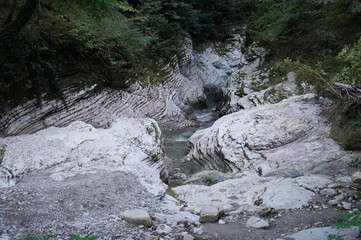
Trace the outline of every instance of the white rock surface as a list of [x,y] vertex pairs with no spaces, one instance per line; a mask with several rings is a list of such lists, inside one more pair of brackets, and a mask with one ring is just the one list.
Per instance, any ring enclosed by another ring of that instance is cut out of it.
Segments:
[[142,209],[136,209],[132,210],[128,210],[121,213],[121,217],[122,219],[127,221],[130,223],[142,225],[149,227],[152,225],[152,221],[149,214],[146,210]]
[[[241,178],[227,180],[211,186],[193,185],[186,185],[177,187],[173,189],[178,199],[188,204],[185,210],[195,213],[200,213],[202,208],[209,205],[220,207],[227,213],[233,211],[238,212],[242,211],[249,212],[259,211],[264,208],[287,209],[298,209],[307,203],[315,194],[316,188],[323,188],[332,181],[326,176],[306,176],[295,178],[260,177],[256,174],[244,173]],[[261,200],[261,205],[256,207],[255,202]]]
[[164,224],[162,224],[158,226],[156,230],[159,235],[166,235],[171,233],[173,229],[170,227]]
[[172,224],[177,223],[181,223],[186,222],[192,224],[199,222],[199,216],[183,210],[183,205],[178,200],[171,196],[167,194],[166,193],[159,207],[162,209],[166,210],[167,214],[157,213],[155,213],[155,217],[160,220],[163,221],[168,222]]
[[250,228],[265,229],[269,228],[269,223],[267,221],[257,217],[253,216],[252,216],[247,220],[246,225],[246,227]]
[[203,234],[204,231],[203,230],[200,226],[199,228],[193,228],[193,233],[200,235]]
[[226,221],[222,219],[221,218],[218,222],[218,224],[222,225],[226,224]]
[[327,240],[329,235],[331,235],[342,236],[344,240],[353,240],[357,239],[360,235],[360,231],[359,231],[358,227],[352,227],[348,229],[338,229],[331,227],[324,227],[320,228],[314,228],[300,231],[291,235],[287,236],[289,238],[295,240]]
[[330,130],[330,124],[320,114],[324,108],[322,99],[319,103],[316,96],[312,94],[293,97],[276,104],[269,104],[248,110],[240,111],[223,117],[216,121],[212,127],[198,131],[192,136],[189,142],[191,149],[187,156],[206,170],[215,170],[233,172],[248,170],[255,170],[264,175],[275,171],[291,169],[301,172],[315,168],[318,164],[342,158],[347,155],[338,144],[328,137]]
[[50,169],[50,179],[60,181],[78,174],[89,173],[95,173],[99,170],[114,171],[121,171],[130,172],[139,177],[140,182],[152,193],[156,195],[161,194],[165,191],[166,187],[162,182],[159,175],[164,171],[163,160],[164,155],[161,145],[161,132],[156,122],[150,119],[132,119],[124,118],[117,121],[108,129],[96,129],[90,125],[82,122],[75,122],[65,128],[60,128],[52,127],[32,135],[27,135],[16,137],[6,138],[6,150],[3,161],[0,167],[7,172],[4,177],[0,177],[0,186],[11,186],[15,178],[19,178],[28,172]]

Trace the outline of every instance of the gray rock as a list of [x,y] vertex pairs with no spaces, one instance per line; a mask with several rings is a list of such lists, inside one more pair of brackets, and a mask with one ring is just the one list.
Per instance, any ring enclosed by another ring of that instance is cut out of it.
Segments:
[[331,235],[342,236],[344,240],[353,240],[358,238],[360,234],[358,227],[352,227],[348,229],[338,229],[330,227],[324,227],[320,228],[313,228],[305,230],[303,230],[293,234],[286,237],[287,239],[289,238],[295,240],[327,240],[329,235]]
[[203,235],[203,230],[200,226],[199,228],[193,228],[193,233],[201,235],[202,233]]
[[246,223],[246,227],[250,228],[265,229],[269,228],[269,223],[266,221],[260,218],[253,216],[249,218]]
[[341,194],[335,196],[334,199],[340,201],[342,201],[346,196],[346,194],[345,193],[341,193]]
[[336,195],[337,194],[336,190],[335,190],[331,188],[326,188],[322,190],[321,189],[320,194],[325,195],[332,197]]
[[206,207],[202,207],[200,215],[200,221],[201,223],[208,222],[216,222],[219,218],[223,210],[216,206],[204,206]]
[[331,200],[328,202],[331,206],[339,205],[337,204],[339,204],[339,200],[335,199]]
[[352,206],[351,203],[346,202],[342,202],[342,207],[346,210],[351,210]]
[[187,234],[183,236],[183,240],[194,240],[194,237],[192,235],[188,234]]
[[339,188],[341,186],[340,183],[332,183],[328,185],[328,188]]
[[361,172],[357,172],[353,174],[352,177],[352,181],[356,183],[361,183]]
[[164,224],[160,225],[159,225],[156,230],[156,232],[160,235],[165,235],[170,234],[173,230],[172,228]]
[[146,210],[142,209],[136,209],[132,210],[128,210],[121,213],[121,217],[124,221],[125,220],[130,223],[142,225],[149,227],[152,225],[152,221],[149,214]]

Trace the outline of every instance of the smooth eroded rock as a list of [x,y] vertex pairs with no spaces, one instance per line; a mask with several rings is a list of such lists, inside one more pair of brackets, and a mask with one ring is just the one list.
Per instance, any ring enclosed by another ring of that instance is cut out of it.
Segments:
[[246,223],[246,227],[251,228],[264,229],[269,228],[269,223],[266,221],[260,218],[253,216],[249,218]]
[[[301,96],[296,96],[276,104],[269,104],[237,112],[220,118],[209,128],[198,131],[190,138],[189,144],[191,148],[188,157],[205,170],[216,170],[224,172],[236,172],[250,170],[256,170],[258,174],[263,176],[276,171],[291,169],[295,172],[300,173],[308,171],[318,165],[333,160],[343,158],[350,155],[341,149],[337,143],[329,138],[330,124],[321,113],[328,105],[326,100],[320,100],[315,94],[308,94]],[[291,175],[295,178],[301,174]]]
[[121,218],[126,221],[133,224],[143,225],[149,227],[152,225],[152,221],[150,216],[148,212],[146,210],[142,209],[136,209],[132,210],[128,210],[121,213]]

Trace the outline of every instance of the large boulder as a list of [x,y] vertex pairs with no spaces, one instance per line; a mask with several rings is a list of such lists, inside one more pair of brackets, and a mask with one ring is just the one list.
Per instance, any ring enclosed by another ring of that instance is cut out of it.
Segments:
[[361,172],[357,172],[353,174],[352,177],[352,181],[356,183],[359,183],[360,185],[361,181]]
[[149,227],[152,225],[152,221],[150,216],[148,212],[146,210],[142,209],[135,209],[131,210],[127,210],[120,214],[122,219],[134,224],[143,225],[147,227]]
[[219,208],[221,207],[211,206],[203,206],[200,213],[200,221],[201,223],[208,222],[214,222],[218,221],[218,220],[222,213],[223,209]]
[[241,111],[222,117],[210,128],[198,131],[192,136],[189,142],[191,149],[187,156],[206,170],[216,170],[226,172],[237,172],[245,170],[251,170],[263,175],[276,171],[287,170],[302,172],[311,170],[319,164],[342,158],[349,154],[341,150],[338,144],[329,138],[330,124],[320,113],[329,106],[329,101],[319,98],[312,94],[301,96],[296,96],[276,104],[269,104],[246,110]]

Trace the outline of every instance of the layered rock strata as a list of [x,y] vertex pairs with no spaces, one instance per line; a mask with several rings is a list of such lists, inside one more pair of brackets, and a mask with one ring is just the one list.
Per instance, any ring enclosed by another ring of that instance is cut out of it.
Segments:
[[158,83],[149,84],[155,80],[148,78],[148,84],[134,84],[124,91],[106,89],[99,92],[93,90],[96,86],[86,88],[81,91],[74,89],[65,90],[67,106],[58,100],[44,100],[40,108],[36,101],[29,101],[0,115],[0,133],[5,136],[33,133],[39,130],[52,126],[61,127],[69,125],[71,122],[79,120],[90,124],[96,127],[106,127],[116,119],[120,117],[153,118],[160,124],[170,128],[192,125],[191,118],[188,114],[193,107],[206,104],[206,94],[213,93],[218,93],[218,101],[223,97],[228,100],[223,103],[223,113],[236,111],[245,107],[238,103],[239,97],[236,93],[241,86],[245,86],[246,94],[251,91],[248,87],[258,73],[258,67],[262,64],[266,51],[253,45],[248,47],[244,46],[244,37],[237,36],[228,40],[226,44],[215,44],[207,46],[201,51],[195,51],[191,40],[187,38],[181,50],[182,56],[173,58],[175,59],[162,70],[168,74]]

